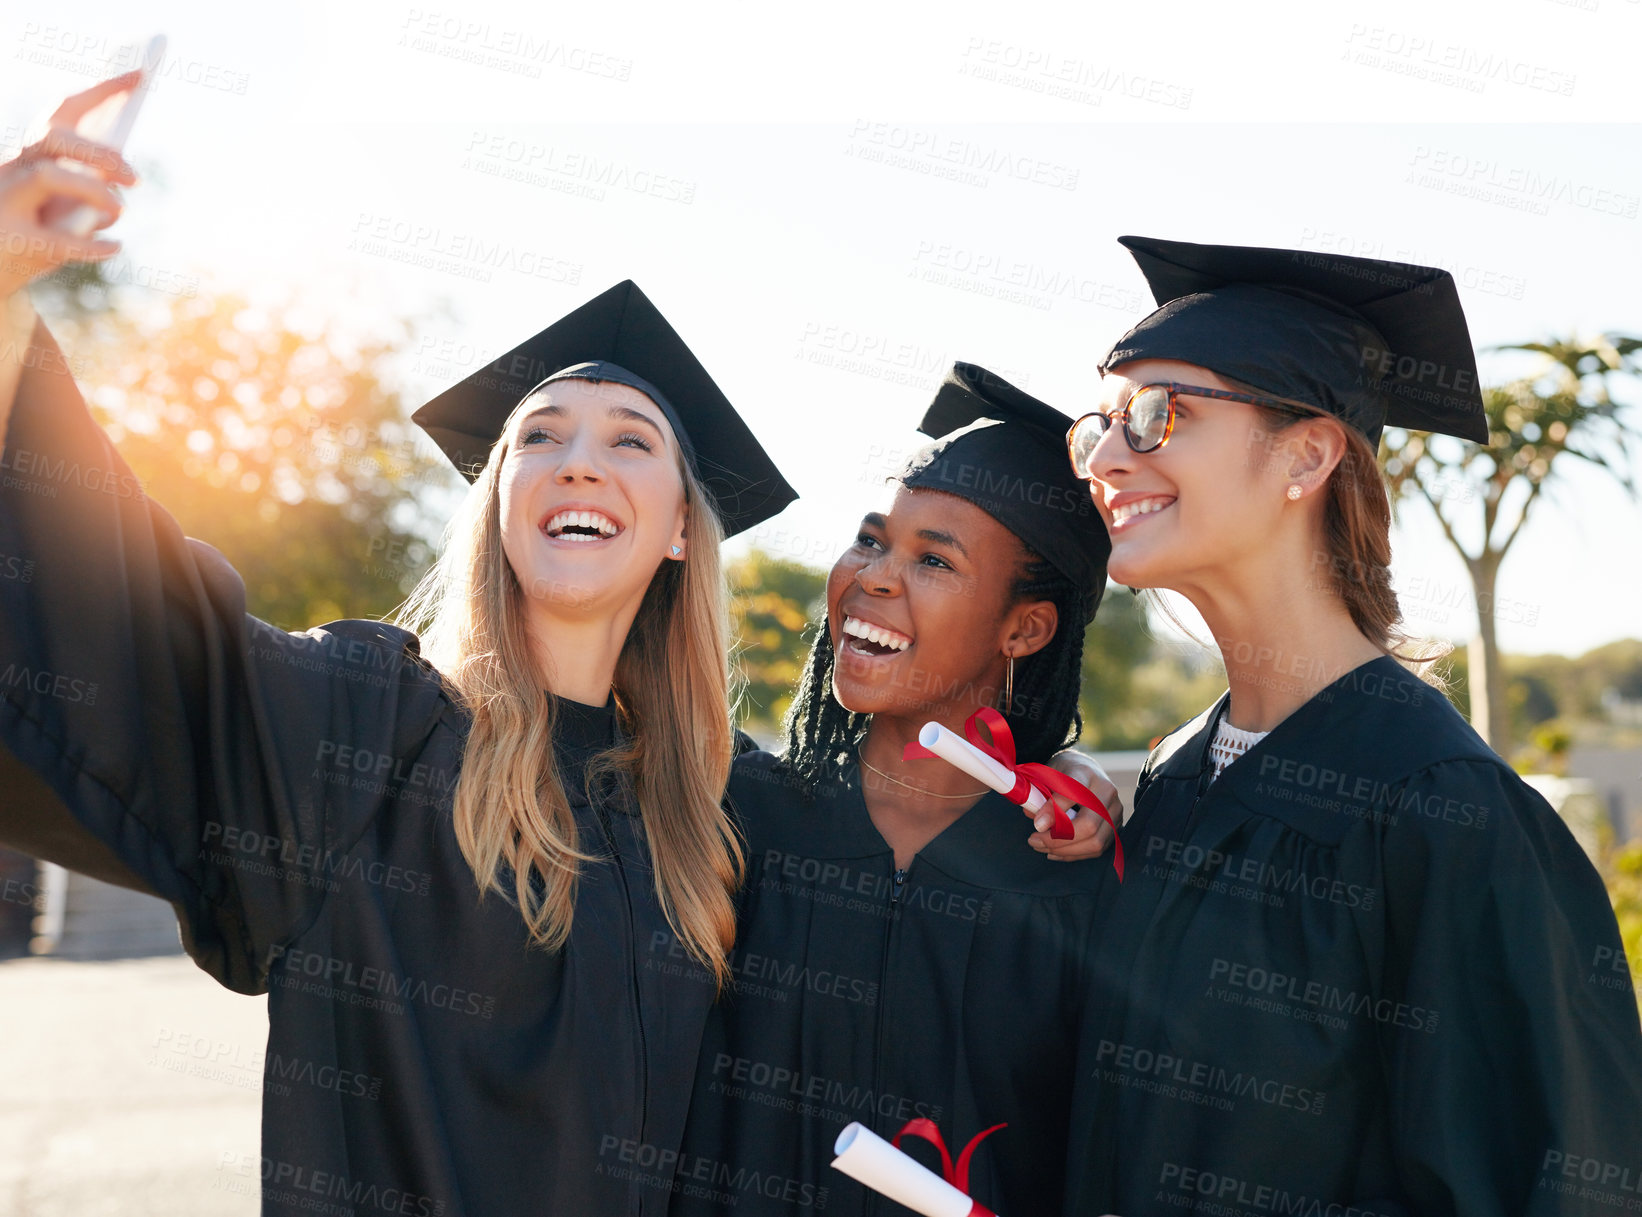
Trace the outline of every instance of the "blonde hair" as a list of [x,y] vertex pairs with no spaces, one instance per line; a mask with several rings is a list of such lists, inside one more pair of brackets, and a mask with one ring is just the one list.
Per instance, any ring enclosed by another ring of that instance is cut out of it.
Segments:
[[[520,909],[532,941],[553,951],[562,948],[570,932],[581,865],[598,860],[582,849],[553,751],[554,710],[539,683],[525,629],[521,588],[502,546],[499,484],[512,420],[446,531],[440,555],[393,619],[421,636],[422,651],[467,708],[471,721],[453,799],[453,820],[458,843],[484,894],[495,891]],[[680,458],[691,550],[686,561],[663,560],[646,592],[617,662],[613,686],[627,742],[600,755],[589,767],[589,786],[603,773],[621,773],[636,798],[652,858],[657,897],[669,924],[689,953],[725,985],[735,928],[734,894],[744,874],[744,849],[721,803],[731,762],[728,598],[720,563],[721,524],[702,486]]]

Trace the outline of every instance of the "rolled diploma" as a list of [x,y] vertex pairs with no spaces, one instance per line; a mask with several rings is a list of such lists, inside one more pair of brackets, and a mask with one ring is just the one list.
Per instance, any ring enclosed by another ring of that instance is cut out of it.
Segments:
[[885,1196],[927,1217],[968,1217],[974,1206],[972,1199],[934,1173],[857,1122],[847,1126],[836,1139],[834,1167]]
[[[937,722],[930,721],[920,731],[918,742],[942,759],[1001,794],[1008,794],[1016,785],[1016,776],[1002,764],[973,745],[968,740]],[[1036,786],[1029,786],[1026,802],[1023,806],[1027,813],[1034,814],[1049,801]],[[1076,818],[1076,808],[1067,812],[1069,818]]]

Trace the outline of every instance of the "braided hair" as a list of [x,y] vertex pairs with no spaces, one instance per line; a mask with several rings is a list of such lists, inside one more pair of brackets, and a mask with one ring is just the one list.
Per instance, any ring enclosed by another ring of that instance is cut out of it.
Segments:
[[[1025,562],[1010,588],[1010,605],[1027,600],[1050,600],[1058,610],[1058,627],[1048,645],[1016,662],[1013,704],[1003,711],[1015,738],[1019,760],[1042,761],[1080,737],[1082,726],[1079,697],[1085,628],[1093,616],[1105,587],[1087,593],[1025,545]],[[848,711],[832,693],[834,651],[825,614],[812,627],[814,634],[802,675],[783,724],[784,745],[780,764],[807,795],[812,795],[818,783],[843,777],[867,731],[872,716]]]

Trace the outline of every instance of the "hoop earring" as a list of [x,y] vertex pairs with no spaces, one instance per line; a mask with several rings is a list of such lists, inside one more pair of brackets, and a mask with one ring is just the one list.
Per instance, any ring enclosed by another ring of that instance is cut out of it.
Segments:
[[1014,661],[1014,655],[1007,655],[1005,686],[1005,698],[1006,704],[1005,713],[1012,713],[1014,700],[1013,693]]

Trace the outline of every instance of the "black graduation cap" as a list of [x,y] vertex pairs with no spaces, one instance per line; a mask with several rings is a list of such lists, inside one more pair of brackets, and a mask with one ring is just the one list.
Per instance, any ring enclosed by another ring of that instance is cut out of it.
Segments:
[[1127,359],[1162,358],[1185,361],[1335,415],[1377,443],[1383,425],[1440,432],[1486,444],[1488,431],[1472,345],[1453,276],[1439,268],[1297,250],[1200,244],[1127,236],[1118,239],[1134,255],[1160,307],[1121,338],[1099,367],[1103,373]]
[[1093,615],[1104,587],[1111,544],[1105,525],[1093,505],[1087,484],[1075,477],[1068,461],[1065,435],[1074,420],[984,368],[963,362],[954,363],[918,428],[938,440],[915,455],[898,479],[908,487],[941,490],[977,504],[1085,592],[1088,621]]
[[639,288],[630,280],[619,283],[425,404],[412,415],[469,482],[475,481],[511,413],[528,394],[549,379],[574,378],[628,384],[654,399],[671,425],[695,474],[713,497],[727,537],[773,517],[798,497],[742,419],[683,340]]

